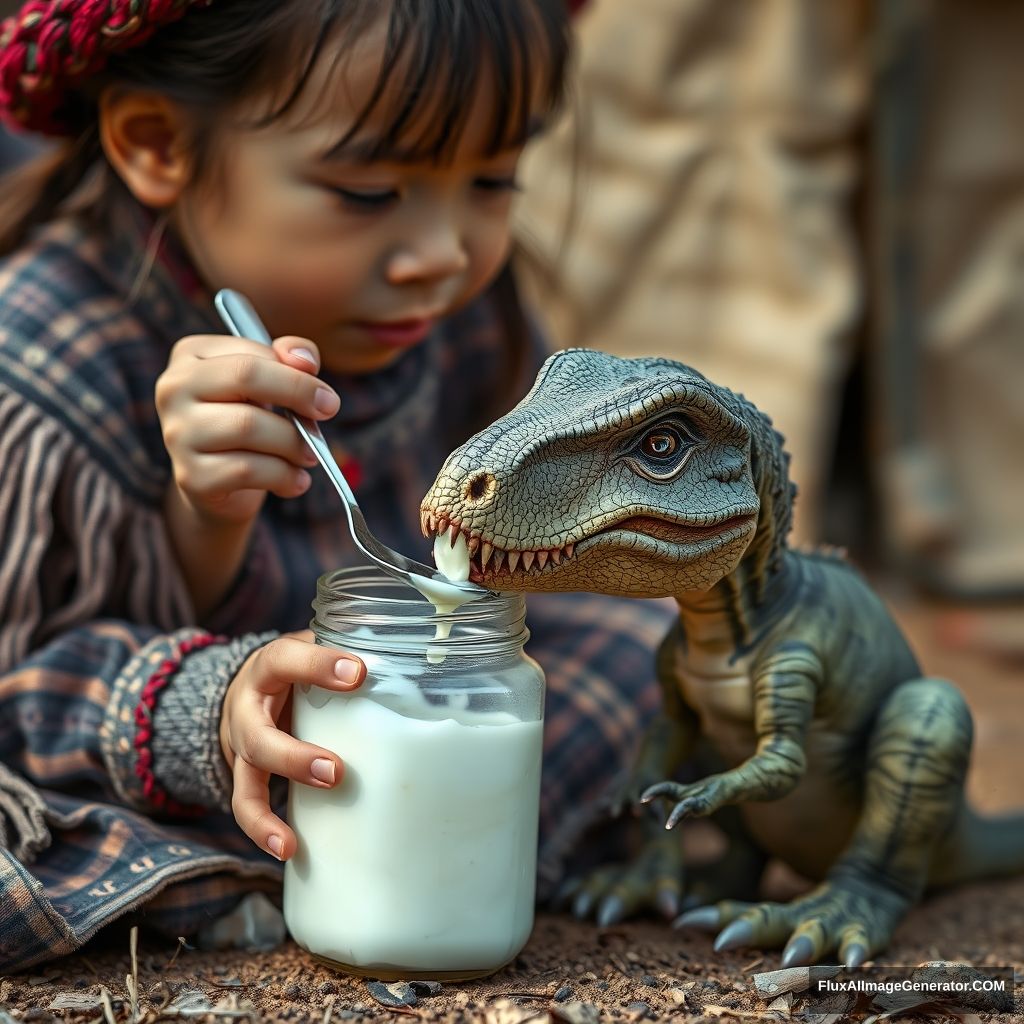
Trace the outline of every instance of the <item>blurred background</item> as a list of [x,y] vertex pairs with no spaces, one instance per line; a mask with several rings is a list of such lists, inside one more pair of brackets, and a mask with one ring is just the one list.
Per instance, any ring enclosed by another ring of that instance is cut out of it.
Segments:
[[[682,361],[756,402],[785,434],[799,490],[794,538],[843,545],[870,571],[939,601],[943,640],[1024,658],[1024,71],[1024,6],[1016,0],[727,0],[586,0],[575,19],[578,48],[570,106],[560,124],[528,150],[516,220],[519,277],[555,348],[581,344],[625,355],[660,354]],[[0,135],[0,166],[18,162],[35,144]],[[19,5],[0,0],[0,15]]]
[[517,220],[522,284],[557,347],[583,345],[624,355],[659,354],[685,362],[755,401],[785,435],[799,492],[794,539],[843,545],[870,571],[934,599],[942,641],[1018,657],[1024,654],[1024,66],[1024,6],[1015,0],[841,0],[588,0],[576,18],[578,49],[573,101],[561,123],[528,151]]

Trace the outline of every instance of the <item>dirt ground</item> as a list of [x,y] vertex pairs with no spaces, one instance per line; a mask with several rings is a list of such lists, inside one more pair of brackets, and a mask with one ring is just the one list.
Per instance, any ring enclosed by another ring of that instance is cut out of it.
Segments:
[[[834,1024],[840,1015],[807,1011],[805,997],[762,998],[755,987],[754,974],[779,969],[779,952],[713,954],[709,936],[678,931],[652,921],[632,922],[604,929],[560,915],[541,914],[528,946],[509,968],[486,980],[444,984],[434,993],[421,988],[414,1004],[390,1009],[378,1000],[388,995],[364,979],[348,978],[318,964],[292,943],[270,953],[200,953],[142,936],[134,973],[126,937],[90,945],[84,954],[0,980],[0,1024],[62,1020],[98,1024],[179,1019],[314,1022],[360,1021],[395,1022],[411,1017],[440,1022],[484,1021],[488,1024],[558,1021],[580,1024],[614,1020],[793,1020],[816,1024]],[[941,638],[942,611],[891,592],[888,596],[929,673],[952,678],[964,689],[976,717],[975,750],[967,792],[976,806],[988,813],[1024,807],[1024,683],[1022,666],[945,648]],[[929,960],[967,961],[980,969],[1005,964],[1016,970],[1019,991],[1014,1013],[961,1013],[960,1021],[1024,1019],[1024,878],[968,886],[936,896],[907,916],[883,962],[912,965]],[[775,888],[792,892],[798,881],[777,871]]]

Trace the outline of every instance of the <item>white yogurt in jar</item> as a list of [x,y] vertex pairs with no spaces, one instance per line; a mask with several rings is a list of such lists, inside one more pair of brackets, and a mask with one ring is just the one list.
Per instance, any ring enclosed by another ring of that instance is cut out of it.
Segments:
[[366,970],[396,968],[401,972],[489,972],[512,958],[524,946],[532,926],[543,723],[520,721],[508,712],[475,712],[460,707],[431,705],[418,693],[402,689],[375,700],[372,692],[344,694],[296,686],[292,713],[295,735],[338,752],[347,764],[342,782],[330,791],[292,784],[288,817],[298,836],[298,851],[285,867],[284,913],[290,932],[302,946],[341,964]]

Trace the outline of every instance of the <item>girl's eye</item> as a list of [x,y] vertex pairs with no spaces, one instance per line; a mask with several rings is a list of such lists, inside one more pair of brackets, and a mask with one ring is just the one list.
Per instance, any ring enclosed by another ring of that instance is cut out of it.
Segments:
[[341,198],[345,203],[357,209],[366,210],[375,210],[385,207],[398,198],[398,194],[394,189],[376,190],[356,190],[332,186],[330,191]]
[[479,190],[490,193],[496,193],[514,191],[521,191],[521,187],[513,175],[505,177],[480,177],[475,179],[474,186]]

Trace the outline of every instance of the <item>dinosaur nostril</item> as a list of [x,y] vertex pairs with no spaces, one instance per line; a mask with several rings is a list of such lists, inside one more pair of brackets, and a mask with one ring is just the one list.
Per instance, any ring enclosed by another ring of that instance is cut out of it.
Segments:
[[465,483],[463,493],[464,500],[468,502],[479,502],[491,496],[496,488],[497,481],[493,474],[486,472],[479,472],[468,478]]

